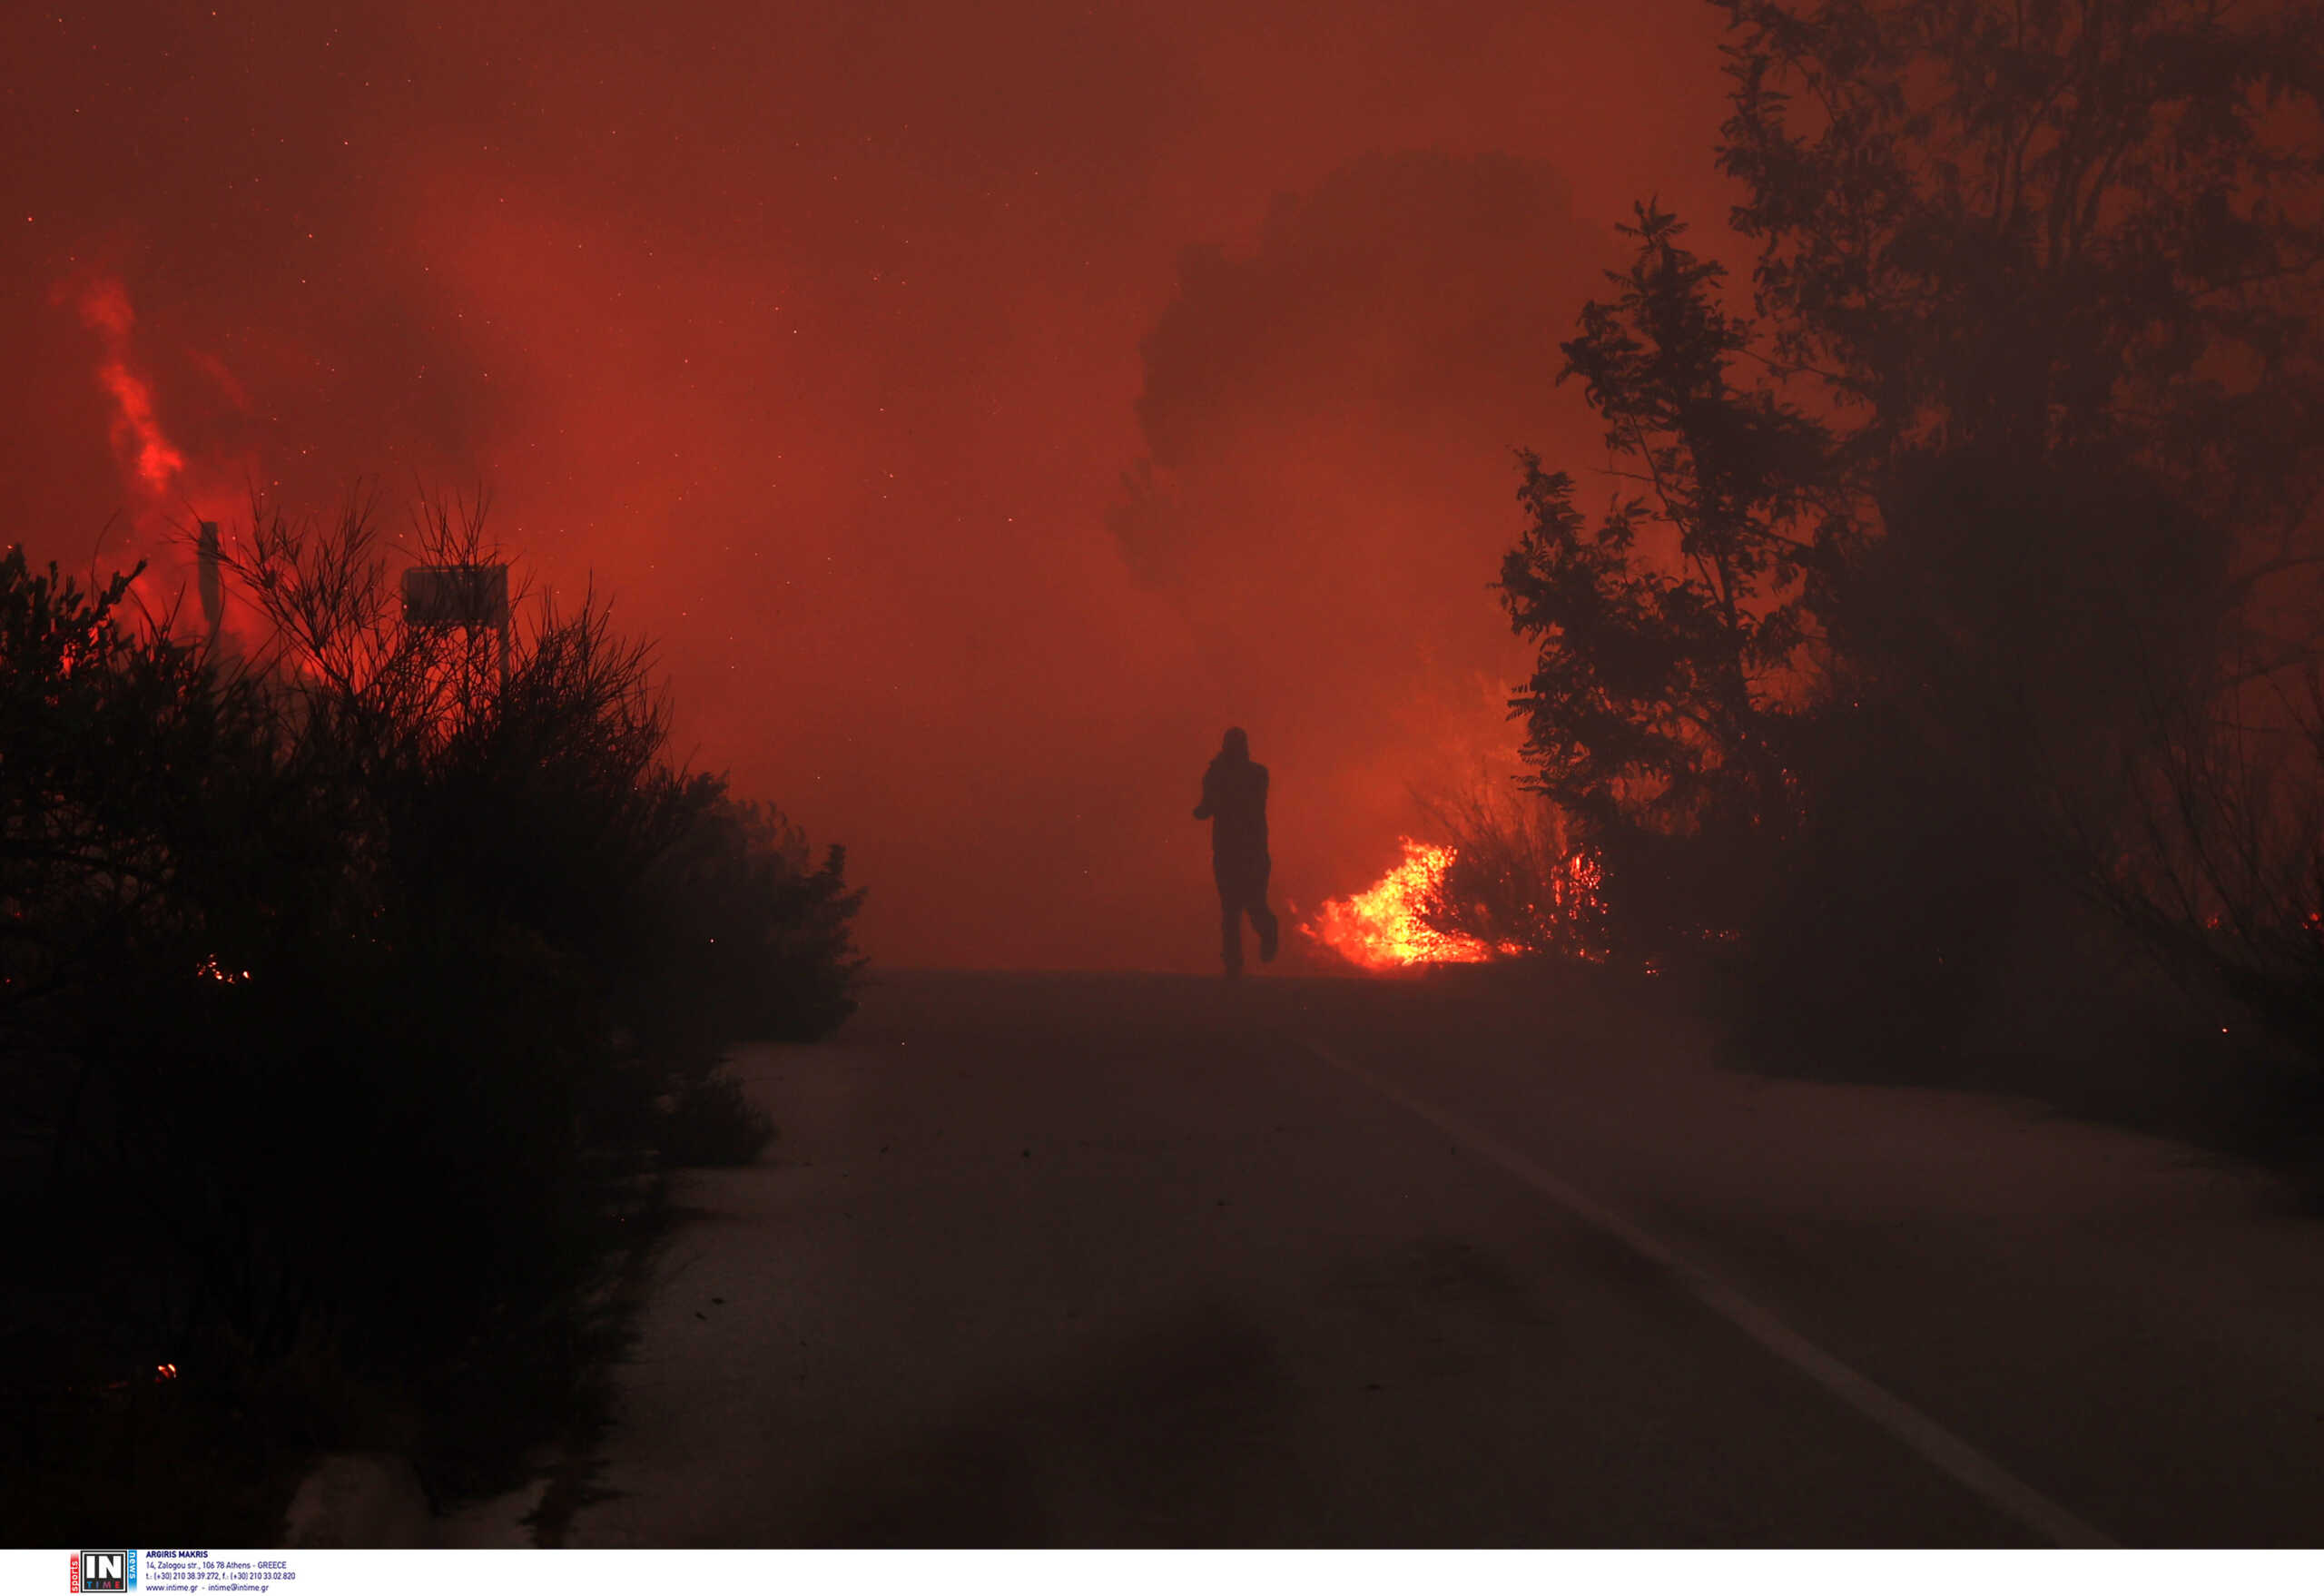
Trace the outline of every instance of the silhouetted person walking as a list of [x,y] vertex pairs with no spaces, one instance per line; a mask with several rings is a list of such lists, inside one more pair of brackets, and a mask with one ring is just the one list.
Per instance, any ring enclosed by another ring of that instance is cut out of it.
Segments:
[[1265,810],[1268,778],[1266,768],[1250,760],[1246,734],[1232,727],[1224,734],[1221,750],[1209,764],[1203,778],[1201,802],[1193,813],[1195,820],[1211,820],[1214,873],[1222,905],[1222,961],[1227,977],[1238,976],[1243,966],[1241,921],[1247,914],[1258,936],[1260,960],[1272,961],[1277,951],[1278,924],[1265,902],[1270,867]]

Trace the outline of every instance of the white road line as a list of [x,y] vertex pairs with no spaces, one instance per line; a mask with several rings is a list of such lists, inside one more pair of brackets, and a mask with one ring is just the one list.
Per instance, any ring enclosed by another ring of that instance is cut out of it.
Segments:
[[2023,1481],[1931,1417],[1792,1330],[1774,1315],[1698,1264],[1683,1256],[1627,1217],[1570,1185],[1505,1143],[1405,1090],[1393,1081],[1310,1039],[1293,1039],[1315,1058],[1360,1080],[1488,1160],[1524,1185],[1667,1271],[1709,1308],[1999,1511],[2061,1547],[2105,1548],[2115,1544],[2093,1527]]

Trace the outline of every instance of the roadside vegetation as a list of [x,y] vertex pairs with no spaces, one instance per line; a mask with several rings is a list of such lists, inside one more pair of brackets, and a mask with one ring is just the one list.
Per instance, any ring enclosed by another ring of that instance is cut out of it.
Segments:
[[1462,789],[1414,797],[1443,853],[1443,864],[1414,904],[1417,918],[1436,933],[1498,958],[1559,958],[1595,963],[1606,958],[1606,906],[1599,892],[1601,867],[1575,840],[1578,829],[1559,808],[1538,793],[1512,791],[1493,781],[1482,780]]
[[[259,617],[225,647],[136,604],[127,573],[90,590],[9,550],[0,566],[0,1162],[16,1248],[0,1365],[0,1513],[21,1543],[268,1543],[298,1473],[319,1451],[389,1449],[411,1454],[439,1506],[517,1483],[532,1453],[592,1421],[601,1371],[623,1342],[622,1283],[652,1237],[663,1174],[684,1162],[750,1162],[773,1134],[720,1066],[734,1040],[823,1035],[852,1010],[853,892],[836,846],[817,859],[782,816],[669,761],[667,710],[646,645],[621,635],[594,597],[567,611],[520,600],[506,660],[492,633],[406,625],[389,549],[367,503],[327,526],[299,526],[262,509],[226,553],[231,599]],[[423,564],[490,560],[477,507],[432,504],[416,517]]]
[[1731,220],[1756,252],[1744,285],[1691,249],[1683,220],[1647,202],[1626,230],[1633,255],[1561,350],[1603,426],[1612,476],[1520,457],[1523,533],[1500,574],[1507,614],[1539,661],[1517,700],[1533,782],[1602,870],[1605,943],[1620,958],[1708,980],[1738,1056],[1757,1069],[1987,1084],[2219,1135],[2324,1171],[2324,164],[2319,163],[2324,37],[2307,8],[2128,0],[2057,6],[1919,0],[1728,0],[1731,107],[1715,158],[1743,195]]

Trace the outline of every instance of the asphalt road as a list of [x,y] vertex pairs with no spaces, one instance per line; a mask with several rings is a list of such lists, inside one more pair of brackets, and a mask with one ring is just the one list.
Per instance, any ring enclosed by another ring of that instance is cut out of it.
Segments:
[[1512,992],[1494,971],[1405,981],[961,975],[887,976],[834,1044],[749,1051],[741,1069],[782,1133],[761,1167],[693,1177],[585,1506],[559,1519],[566,1545],[2316,1545],[2324,1530],[2324,1230],[2260,1182],[2171,1146],[1965,1095],[1766,1081],[1715,1068],[1704,1036],[1654,989]]

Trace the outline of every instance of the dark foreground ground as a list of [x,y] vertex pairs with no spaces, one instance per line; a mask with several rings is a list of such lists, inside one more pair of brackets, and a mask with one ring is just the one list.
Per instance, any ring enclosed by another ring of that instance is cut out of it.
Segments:
[[1458,971],[1412,982],[891,974],[834,1045],[750,1051],[742,1069],[782,1135],[760,1167],[694,1177],[585,1506],[551,1514],[550,1536],[577,1545],[1152,1544],[2023,1544],[2098,1536],[2130,1544],[2317,1544],[2324,1494],[2324,1232],[2260,1183],[2167,1143],[2059,1121],[1999,1100],[1905,1089],[1762,1081],[1712,1068],[1703,1039],[1652,987],[1512,990],[1501,972]]

